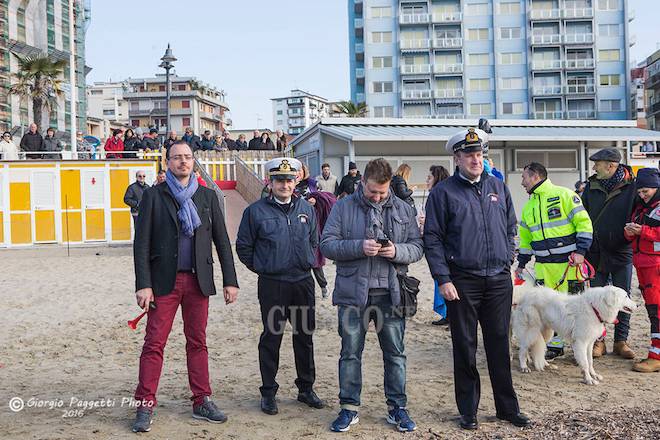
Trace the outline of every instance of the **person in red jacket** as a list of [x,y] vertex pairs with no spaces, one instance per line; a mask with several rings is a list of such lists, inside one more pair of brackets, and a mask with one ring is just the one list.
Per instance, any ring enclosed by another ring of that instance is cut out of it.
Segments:
[[113,136],[107,139],[106,143],[104,148],[106,152],[106,158],[122,158],[122,153],[111,153],[109,152],[124,151],[124,144],[121,138],[122,131],[119,129],[114,129],[113,132]]
[[636,269],[639,283],[643,296],[651,325],[651,345],[649,349],[648,358],[634,364],[633,370],[639,372],[660,372],[660,316],[659,312],[660,296],[660,192],[658,188],[660,184],[660,176],[657,168],[643,168],[638,171],[636,187],[638,193],[632,213],[630,223],[626,224],[624,231],[626,238],[632,242],[633,252],[633,264]]

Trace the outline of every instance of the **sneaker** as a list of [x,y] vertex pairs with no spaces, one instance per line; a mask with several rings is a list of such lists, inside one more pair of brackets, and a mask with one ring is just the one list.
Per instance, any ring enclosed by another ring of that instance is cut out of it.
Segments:
[[329,294],[329,291],[327,287],[323,287],[322,289],[321,287],[322,298],[324,299],[328,298]]
[[414,421],[410,417],[406,409],[402,408],[395,407],[394,409],[388,411],[387,422],[391,424],[396,425],[400,432],[410,432],[415,431],[417,427]]
[[557,348],[551,347],[553,348],[548,348],[545,355],[545,359],[549,361],[550,361],[556,358],[564,355],[564,349],[562,348]]
[[339,413],[338,417],[334,421],[331,426],[331,431],[336,432],[345,432],[349,431],[351,425],[357,424],[359,421],[358,412],[349,410],[343,408]]
[[141,432],[148,432],[151,430],[152,418],[152,411],[145,409],[138,409],[136,413],[136,418],[132,426],[132,431],[136,433]]
[[227,421],[226,415],[218,408],[214,402],[210,400],[208,396],[205,396],[202,404],[197,406],[193,408],[193,413],[192,418],[198,419],[205,420],[212,423],[223,423]]

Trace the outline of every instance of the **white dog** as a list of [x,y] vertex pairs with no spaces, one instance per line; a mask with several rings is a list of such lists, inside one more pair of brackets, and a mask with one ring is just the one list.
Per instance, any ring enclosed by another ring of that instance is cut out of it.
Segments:
[[514,300],[515,306],[512,313],[512,330],[519,343],[519,357],[521,372],[530,373],[527,363],[530,358],[536,370],[541,371],[550,364],[545,359],[546,343],[552,338],[554,330],[564,340],[571,343],[575,358],[584,375],[584,384],[597,385],[602,377],[593,370],[593,343],[606,332],[604,323],[615,323],[619,311],[630,313],[637,307],[623,289],[612,286],[588,288],[582,294],[574,295],[563,294],[544,286],[530,286],[526,284],[515,289]]

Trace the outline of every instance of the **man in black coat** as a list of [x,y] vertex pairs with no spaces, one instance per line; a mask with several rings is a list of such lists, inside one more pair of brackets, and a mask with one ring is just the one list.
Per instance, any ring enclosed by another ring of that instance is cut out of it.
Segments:
[[[632,244],[624,237],[624,227],[630,218],[636,194],[635,179],[631,168],[620,163],[622,158],[618,150],[610,147],[599,151],[588,158],[594,162],[593,170],[597,173],[590,177],[582,195],[583,204],[593,223],[593,242],[585,258],[596,268],[596,274],[591,286],[604,286],[610,283],[625,290],[630,295],[632,275]],[[615,326],[613,352],[625,359],[634,359],[635,355],[628,345],[627,340],[629,331],[630,315],[620,311],[618,315],[618,322]],[[601,338],[594,343],[593,354],[594,359],[607,353],[604,338]]]
[[156,404],[156,394],[163,362],[163,351],[177,310],[181,304],[185,335],[189,383],[192,393],[193,417],[216,423],[226,422],[226,417],[209,398],[211,394],[206,337],[209,297],[216,294],[213,273],[212,243],[215,245],[222,270],[224,300],[228,304],[235,302],[238,294],[238,285],[230,243],[218,199],[214,191],[199,185],[196,178],[191,178],[194,162],[192,151],[185,142],[179,141],[168,149],[166,182],[145,190],[140,206],[134,242],[134,257],[136,280],[136,297],[138,305],[148,312],[145,341],[140,359],[139,383],[135,392],[135,399],[141,403],[133,427],[133,432],[148,432],[150,428],[153,408]]
[[349,162],[348,172],[341,180],[340,184],[339,184],[335,194],[339,200],[340,199],[348,195],[353,194],[360,181],[361,177],[358,170],[357,165],[353,161]]
[[144,170],[140,170],[136,172],[136,181],[127,187],[124,198],[124,203],[131,207],[131,214],[135,222],[137,219],[139,206],[144,192],[148,187],[146,183],[146,175]]
[[254,130],[253,133],[253,139],[250,140],[248,144],[248,149],[251,150],[258,150],[262,148],[260,146],[261,142],[261,134],[259,130]]
[[497,418],[508,421],[519,428],[532,424],[520,411],[518,401],[512,382],[508,337],[513,288],[510,270],[514,257],[517,222],[509,190],[500,180],[483,171],[483,154],[488,148],[488,135],[481,129],[470,128],[453,135],[446,144],[447,151],[454,154],[457,169],[454,175],[433,187],[427,204],[424,237],[426,257],[433,277],[438,283],[440,291],[446,300],[453,347],[455,396],[460,415],[460,426],[464,429],[478,429],[477,413],[480,397],[480,381],[476,361],[477,339],[477,323],[481,326]]
[[[36,123],[31,123],[29,127],[29,131],[25,133],[21,139],[20,143],[20,147],[21,151],[26,152],[33,152],[42,151],[45,149],[44,144],[44,140],[42,136],[38,131],[38,127]],[[42,157],[42,155],[27,155],[26,158],[29,159],[38,159]]]

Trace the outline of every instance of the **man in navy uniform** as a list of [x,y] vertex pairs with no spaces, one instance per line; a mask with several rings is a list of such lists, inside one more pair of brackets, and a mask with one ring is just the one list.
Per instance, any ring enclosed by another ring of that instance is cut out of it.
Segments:
[[315,259],[315,251],[318,246],[317,222],[314,209],[308,202],[294,194],[298,170],[303,168],[299,160],[292,158],[276,158],[265,164],[270,180],[271,194],[253,203],[245,210],[239,227],[236,248],[240,260],[252,271],[258,274],[258,296],[264,328],[259,341],[259,361],[262,380],[261,393],[261,410],[268,415],[278,414],[278,409],[275,397],[279,386],[275,380],[279,364],[279,352],[286,321],[290,321],[293,332],[293,346],[297,375],[296,384],[299,390],[298,400],[314,408],[321,408],[325,405],[312,389],[315,378],[315,370],[312,335],[315,327],[315,312],[314,283],[311,272]]
[[480,380],[476,365],[477,323],[481,325],[496,409],[496,416],[520,427],[530,426],[531,422],[520,411],[511,376],[508,334],[513,291],[510,268],[514,258],[514,238],[517,232],[517,222],[509,190],[502,181],[484,172],[484,153],[488,148],[488,134],[481,129],[469,128],[456,133],[446,144],[447,151],[453,155],[457,166],[454,175],[434,187],[427,202],[424,235],[426,257],[433,277],[438,282],[442,295],[446,298],[453,346],[455,395],[460,415],[460,426],[464,429],[478,429],[477,412],[480,396]]

